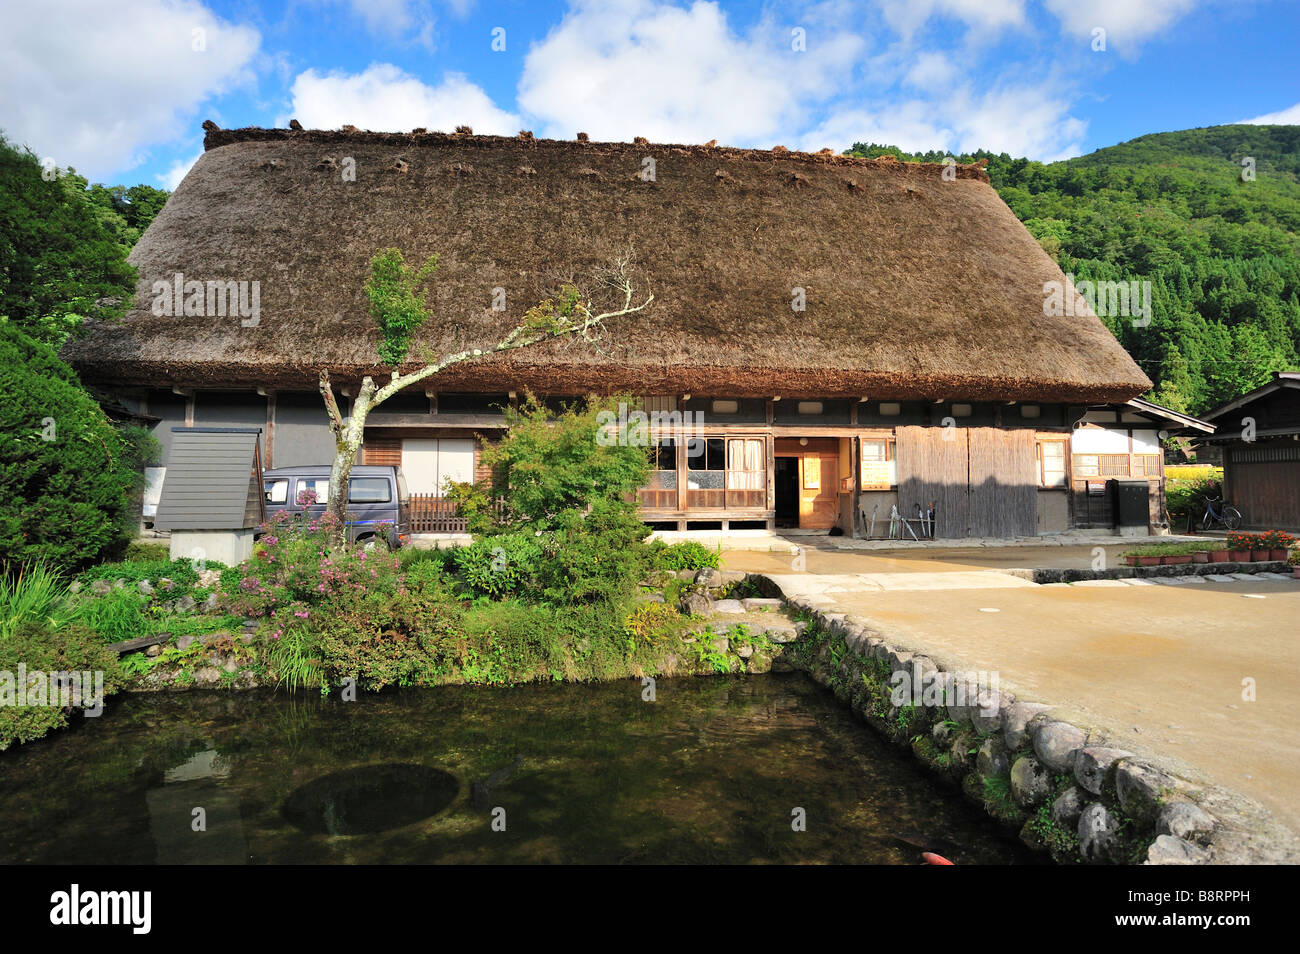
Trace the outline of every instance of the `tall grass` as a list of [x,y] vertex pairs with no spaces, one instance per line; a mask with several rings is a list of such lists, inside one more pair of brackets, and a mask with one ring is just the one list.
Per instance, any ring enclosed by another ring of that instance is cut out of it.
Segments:
[[75,613],[68,616],[88,626],[110,643],[129,640],[144,634],[149,623],[144,611],[146,599],[136,591],[128,589],[115,589],[102,596],[93,599],[78,601]]
[[19,627],[32,623],[57,627],[69,621],[74,615],[67,605],[67,584],[58,572],[49,569],[42,564],[18,566],[17,572],[11,570],[0,575],[0,639],[8,640]]

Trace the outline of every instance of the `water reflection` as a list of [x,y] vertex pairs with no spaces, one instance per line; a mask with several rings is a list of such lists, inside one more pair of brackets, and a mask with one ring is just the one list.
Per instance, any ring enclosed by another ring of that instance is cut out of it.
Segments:
[[317,779],[294,791],[284,803],[282,813],[285,819],[306,832],[333,835],[370,834],[404,826],[428,817],[447,807],[457,797],[459,786],[454,777],[445,772],[419,765],[399,764],[381,764],[340,771]]
[[[947,844],[956,863],[1018,863],[1034,859],[952,789],[941,787],[913,763],[879,741],[825,692],[798,674],[744,678],[660,680],[656,703],[641,701],[639,680],[590,686],[542,685],[490,690],[462,687],[364,696],[354,703],[274,693],[201,692],[126,696],[72,731],[0,754],[0,862],[245,863],[919,863],[922,844]],[[806,812],[806,831],[792,831],[791,811],[798,806]],[[195,809],[202,809],[207,827],[195,830]]]

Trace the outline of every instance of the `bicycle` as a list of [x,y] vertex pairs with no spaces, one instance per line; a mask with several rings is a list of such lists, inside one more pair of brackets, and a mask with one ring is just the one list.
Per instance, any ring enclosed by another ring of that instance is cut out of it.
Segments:
[[[1206,505],[1206,511],[1202,520],[1202,530],[1209,530],[1216,522],[1226,531],[1235,531],[1242,521],[1242,515],[1236,508],[1226,504],[1220,497],[1212,497],[1207,495],[1203,497]],[[1219,503],[1223,505],[1219,511],[1214,510],[1214,503]]]

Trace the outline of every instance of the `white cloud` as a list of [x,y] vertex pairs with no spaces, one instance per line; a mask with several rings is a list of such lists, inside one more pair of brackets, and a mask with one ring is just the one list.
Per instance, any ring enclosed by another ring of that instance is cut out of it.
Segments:
[[852,33],[807,23],[805,52],[792,50],[792,25],[764,20],[743,36],[732,30],[718,4],[697,0],[685,8],[651,0],[576,0],[561,23],[527,52],[519,85],[518,102],[538,122],[544,135],[568,139],[583,130],[596,139],[628,141],[639,135],[660,142],[703,142],[714,138],[727,145],[768,145],[788,139],[792,131],[806,126],[817,104],[838,93],[848,82],[864,41]]
[[957,79],[958,72],[950,54],[935,52],[926,52],[915,55],[912,60],[912,65],[906,75],[906,83],[924,91],[939,91],[950,88]]
[[929,104],[913,102],[874,111],[858,108],[850,108],[834,113],[814,129],[801,136],[795,147],[805,151],[817,151],[828,146],[838,153],[858,142],[898,146],[905,151],[926,151],[938,148],[950,148],[957,136],[952,129],[937,122],[934,111]]
[[1025,23],[1024,0],[882,0],[880,7],[883,17],[889,25],[907,38],[933,17],[939,16],[957,20],[978,31],[988,31],[1021,26]]
[[433,50],[435,19],[426,0],[348,0],[348,5],[354,14],[361,18],[371,34],[392,39],[407,39]]
[[1041,86],[1009,87],[994,88],[976,97],[967,93],[956,97],[950,108],[958,134],[956,146],[962,152],[981,148],[1050,162],[1081,154],[1087,123],[1068,115],[1070,102]]
[[[257,30],[223,21],[196,0],[139,0],[130,4],[106,4],[96,0],[67,0],[59,4],[17,4],[8,6],[0,39],[0,58],[8,74],[0,88],[0,122],[9,137],[95,180],[138,164],[146,146],[175,140],[193,125],[199,106],[212,97],[251,80],[250,66],[261,43]],[[203,37],[204,51],[193,50],[195,36]]]
[[1131,53],[1145,40],[1160,32],[1196,6],[1198,0],[1044,0],[1045,7],[1056,15],[1066,32],[1080,37],[1091,36],[1094,28],[1101,27],[1106,31],[1107,46]]
[[1261,115],[1251,119],[1238,120],[1239,124],[1280,125],[1300,125],[1300,102],[1290,107],[1276,112]]
[[438,85],[431,86],[390,64],[374,64],[358,75],[339,72],[324,74],[309,69],[298,76],[291,87],[292,115],[307,128],[335,129],[347,124],[382,131],[404,131],[419,127],[450,132],[458,125],[470,125],[476,133],[512,135],[520,129],[520,117],[496,106],[482,89],[455,72],[446,74]]
[[193,166],[203,154],[203,150],[201,149],[190,158],[180,160],[173,164],[167,171],[156,176],[162,188],[170,191],[174,191]]
[[955,154],[983,149],[1047,161],[1052,161],[1080,154],[1087,123],[1069,115],[1070,102],[1041,86],[1030,87],[1002,86],[979,92],[963,85],[940,97],[879,105],[876,109],[851,108],[835,113],[815,129],[801,137],[799,147],[809,151],[828,146],[838,152],[857,142],[897,145],[905,151],[947,150]]

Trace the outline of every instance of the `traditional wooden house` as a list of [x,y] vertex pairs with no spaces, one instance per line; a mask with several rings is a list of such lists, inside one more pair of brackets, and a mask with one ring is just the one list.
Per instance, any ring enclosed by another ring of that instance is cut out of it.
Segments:
[[1200,444],[1223,449],[1224,495],[1243,515],[1243,527],[1255,529],[1300,529],[1300,372],[1274,372],[1272,381],[1206,414],[1205,419],[1216,426],[1212,435],[1200,438]]
[[457,366],[381,407],[369,418],[363,462],[402,465],[412,491],[436,495],[444,480],[476,476],[476,439],[501,433],[501,407],[526,389],[550,398],[627,391],[657,412],[655,471],[639,497],[646,520],[664,528],[811,527],[864,533],[873,512],[881,531],[894,505],[907,515],[934,508],[938,536],[1010,536],[1114,523],[1103,482],[1120,476],[1149,482],[1153,522],[1159,522],[1162,476],[1161,435],[1190,421],[1137,399],[1151,384],[991,187],[983,169],[768,150],[550,140],[453,134],[217,128],[208,122],[205,152],[132,251],[140,282],[136,306],[121,324],[98,327],[65,351],[85,379],[158,423],[164,446],[174,425],[262,428],[266,466],[328,462],[333,446],[315,384],[321,367],[341,386],[383,373],[362,289],[375,250],[399,246],[410,260],[440,255],[432,299],[437,317],[416,345],[437,354],[497,339],[563,278],[590,273],[632,246],[655,301],[650,309],[615,324],[599,350],[562,343]]

